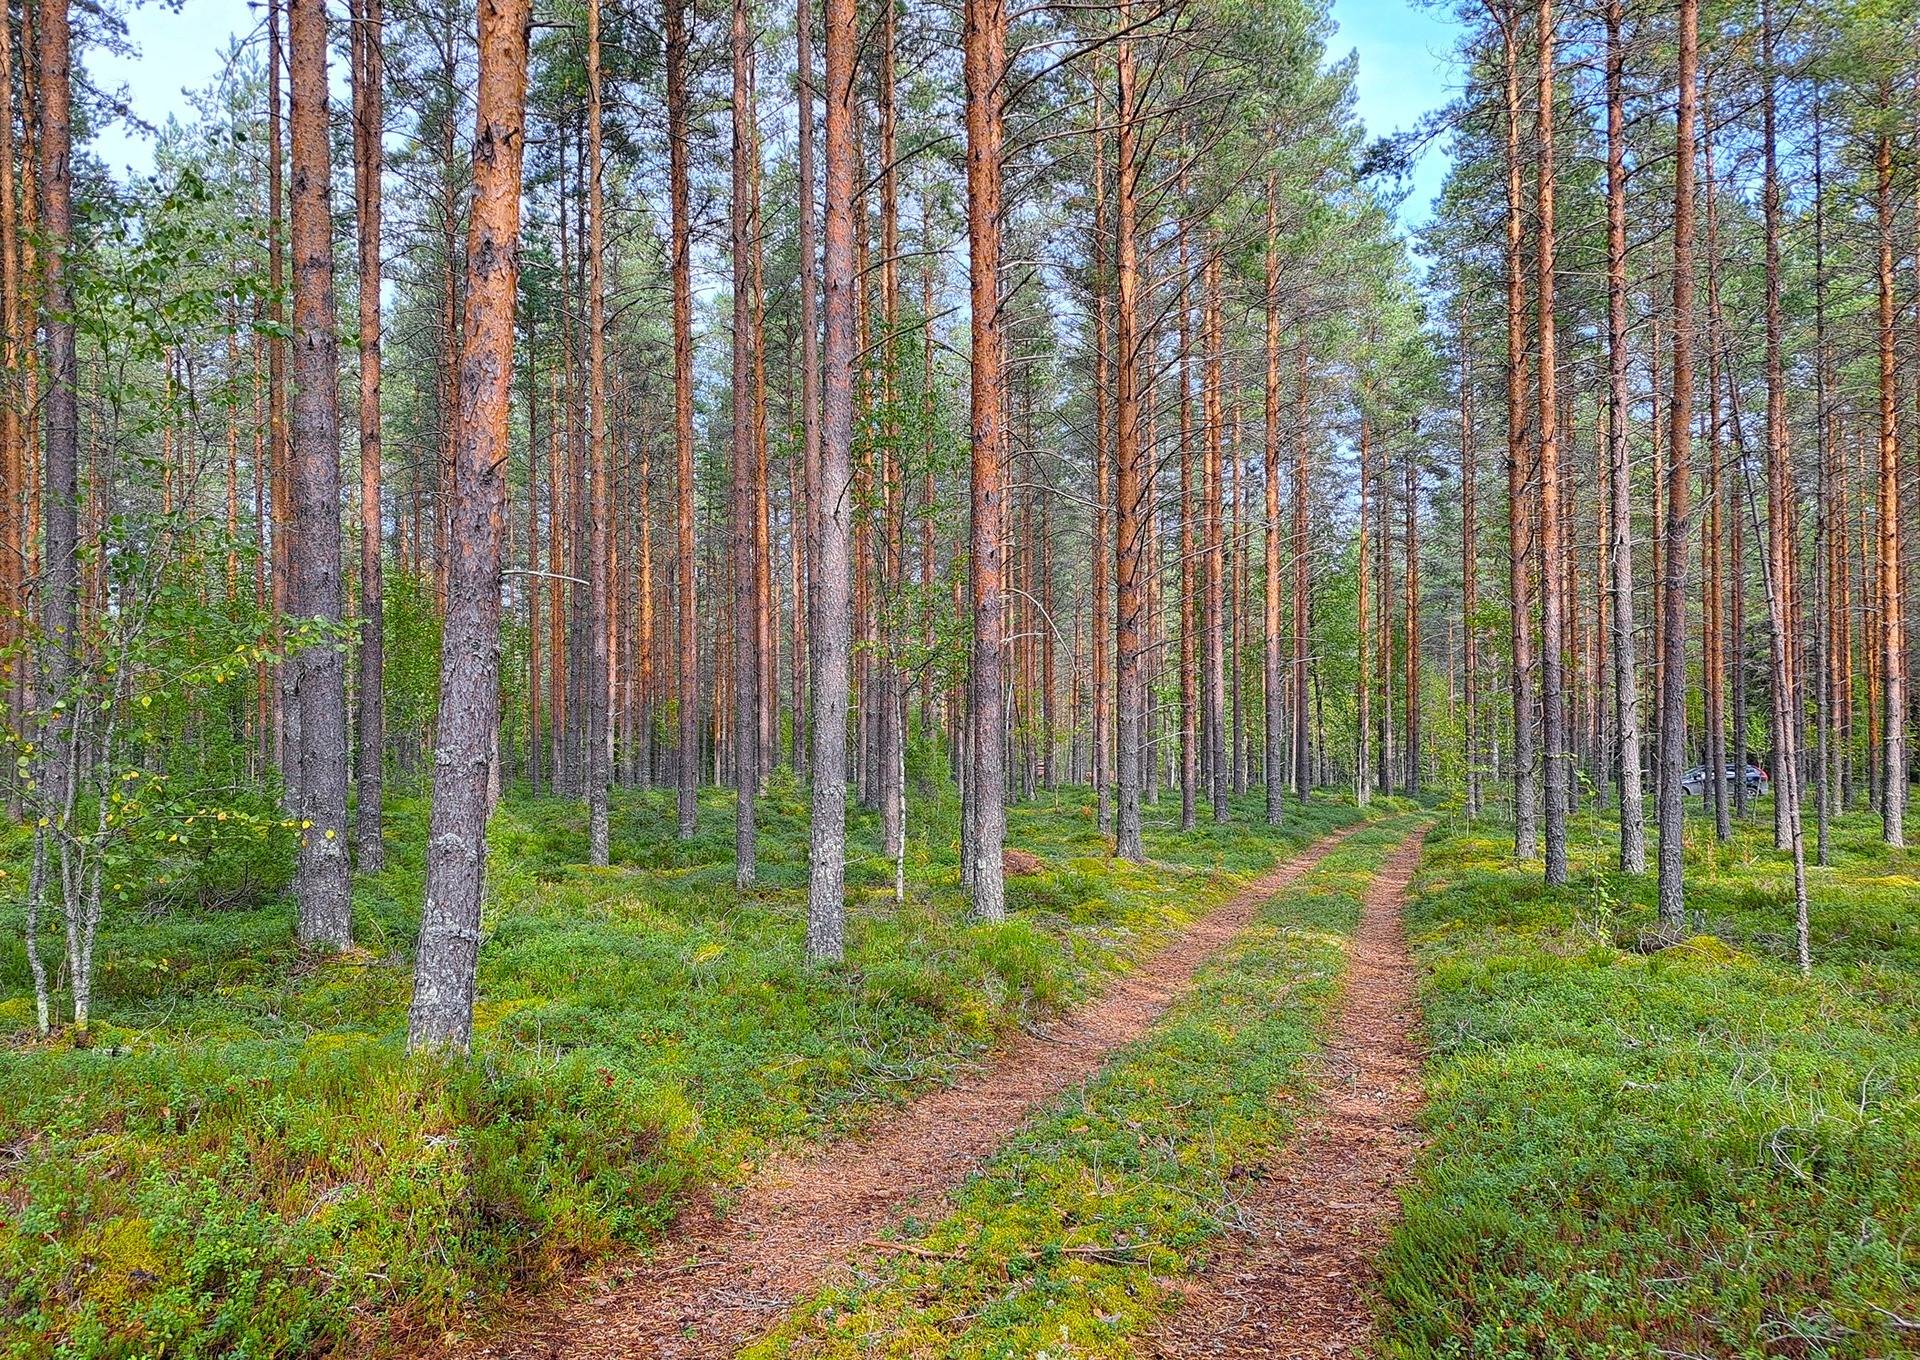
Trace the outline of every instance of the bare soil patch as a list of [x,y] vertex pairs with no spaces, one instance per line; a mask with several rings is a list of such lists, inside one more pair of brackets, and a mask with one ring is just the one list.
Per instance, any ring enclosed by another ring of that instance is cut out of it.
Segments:
[[1365,897],[1339,1013],[1321,1058],[1320,1109],[1302,1123],[1278,1164],[1263,1170],[1236,1203],[1242,1227],[1188,1289],[1180,1308],[1141,1353],[1156,1360],[1320,1360],[1371,1355],[1373,1263],[1399,1213],[1398,1193],[1423,1143],[1416,1121],[1422,1101],[1415,966],[1407,952],[1401,914],[1422,841],[1416,834],[1378,871]]
[[1140,1037],[1191,984],[1197,970],[1245,928],[1263,902],[1302,877],[1352,831],[1327,836],[1216,907],[1104,993],[1043,1031],[1022,1032],[955,1085],[928,1092],[863,1134],[782,1157],[754,1174],[724,1214],[705,1202],[687,1212],[664,1242],[647,1257],[624,1260],[526,1305],[494,1334],[444,1352],[455,1360],[599,1360],[688,1360],[728,1355],[769,1328],[791,1304],[829,1279],[872,1237],[908,1213],[937,1214],[943,1196],[1007,1139],[1039,1105],[1092,1075],[1111,1051]]

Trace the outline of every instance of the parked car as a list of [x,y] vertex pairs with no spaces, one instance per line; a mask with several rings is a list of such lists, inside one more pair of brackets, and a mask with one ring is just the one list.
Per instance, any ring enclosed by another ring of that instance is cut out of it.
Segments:
[[[1710,773],[1705,764],[1698,764],[1685,772],[1682,779],[1682,790],[1687,796],[1704,797],[1709,791],[1711,782]],[[1770,786],[1770,777],[1764,769],[1750,762],[1746,768],[1746,784],[1749,794],[1764,794]],[[1726,768],[1726,777],[1730,787],[1739,777],[1737,768],[1730,763]]]

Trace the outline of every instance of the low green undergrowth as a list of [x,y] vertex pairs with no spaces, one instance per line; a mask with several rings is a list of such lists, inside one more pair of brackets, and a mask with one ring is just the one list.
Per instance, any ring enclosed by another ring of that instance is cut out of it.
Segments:
[[9,1357],[296,1355],[335,1350],[409,1350],[420,1338],[467,1326],[501,1296],[615,1247],[646,1242],[693,1193],[738,1177],[776,1141],[840,1131],[948,1073],[1012,1026],[1083,996],[1274,859],[1357,814],[1328,801],[1271,833],[1249,799],[1231,826],[1181,835],[1150,809],[1147,869],[1110,862],[1083,789],[1013,808],[1008,842],[1042,857],[1044,871],[1010,881],[1010,920],[992,928],[968,921],[954,861],[954,809],[935,800],[915,805],[906,903],[896,906],[873,819],[857,815],[850,830],[850,962],[840,971],[809,970],[800,956],[807,840],[804,793],[779,781],[761,807],[760,888],[734,889],[729,799],[704,798],[700,836],[676,842],[669,795],[616,795],[613,869],[586,870],[584,811],[575,803],[514,795],[495,818],[475,1058],[458,1064],[406,1058],[402,1044],[421,882],[424,805],[400,800],[390,809],[390,867],[355,883],[354,953],[321,961],[293,949],[289,902],[110,919],[103,929],[95,1031],[86,1049],[35,1040],[17,907],[0,917],[0,1354]]
[[1095,1079],[1064,1098],[1020,1134],[958,1192],[953,1213],[934,1224],[907,1223],[902,1238],[914,1252],[879,1252],[860,1262],[853,1283],[825,1290],[746,1353],[748,1360],[782,1357],[1112,1357],[1133,1354],[1132,1341],[1171,1305],[1171,1278],[1197,1266],[1222,1230],[1232,1178],[1272,1156],[1286,1138],[1308,1079],[1303,1067],[1334,1001],[1365,884],[1416,822],[1405,817],[1366,827],[1335,850],[1303,881],[1261,909],[1254,927],[1203,971],[1195,987],[1150,1035],[1114,1056]]
[[1690,825],[1687,876],[1691,939],[1654,955],[1635,947],[1653,918],[1653,875],[1633,881],[1612,872],[1610,826],[1578,819],[1573,883],[1545,891],[1537,865],[1514,868],[1506,826],[1432,838],[1411,923],[1425,968],[1432,1139],[1384,1264],[1382,1328],[1390,1357],[1888,1356],[1920,1343],[1920,857],[1879,846],[1876,821],[1852,815],[1837,825],[1835,867],[1810,870],[1815,977],[1803,983],[1792,968],[1792,909],[1787,857],[1774,852],[1765,810],[1723,847],[1705,825]]

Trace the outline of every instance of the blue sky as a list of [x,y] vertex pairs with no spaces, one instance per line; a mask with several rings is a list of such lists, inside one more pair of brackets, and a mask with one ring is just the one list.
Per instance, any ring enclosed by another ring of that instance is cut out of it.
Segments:
[[[1334,0],[1333,11],[1340,30],[1331,47],[1341,56],[1350,48],[1359,52],[1358,109],[1372,136],[1412,127],[1425,112],[1449,99],[1455,76],[1450,54],[1455,28],[1450,18],[1403,0]],[[260,21],[259,11],[245,0],[184,0],[178,13],[157,4],[138,5],[128,15],[129,36],[140,54],[137,59],[90,55],[94,77],[106,86],[125,85],[135,109],[149,122],[161,126],[170,113],[187,114],[186,91],[204,88],[218,76],[231,34],[251,32]],[[152,166],[149,140],[118,125],[100,136],[96,149],[113,169],[145,171]],[[1416,166],[1412,194],[1402,212],[1411,225],[1422,222],[1445,173],[1444,152],[1431,148]]]

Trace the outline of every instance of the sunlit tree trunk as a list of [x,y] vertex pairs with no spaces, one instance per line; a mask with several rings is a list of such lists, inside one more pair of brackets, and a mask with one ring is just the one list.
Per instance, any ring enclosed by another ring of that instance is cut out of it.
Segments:
[[1178,256],[1177,307],[1179,455],[1178,511],[1178,562],[1180,645],[1178,654],[1180,710],[1179,769],[1181,792],[1180,830],[1187,831],[1195,827],[1199,744],[1198,718],[1199,652],[1196,635],[1197,543],[1193,457],[1193,354],[1191,280],[1188,229],[1184,216],[1178,224]]
[[1006,913],[1002,853],[1005,826],[1001,654],[1003,636],[1002,533],[1002,482],[1006,439],[999,302],[999,266],[1006,15],[1004,0],[965,0],[963,44],[966,97],[966,156],[972,346],[971,399],[972,566],[974,635],[972,683],[975,732],[972,901],[975,917],[998,922]]
[[1372,793],[1371,730],[1371,679],[1369,655],[1372,639],[1370,624],[1371,563],[1373,528],[1371,421],[1367,407],[1368,387],[1363,381],[1359,394],[1358,459],[1355,613],[1356,617],[1355,768],[1356,801],[1362,808],[1368,805]]
[[1105,132],[1099,125],[1102,106],[1096,70],[1094,97],[1095,110],[1091,281],[1094,298],[1094,365],[1095,443],[1092,521],[1090,537],[1091,643],[1091,781],[1095,788],[1097,826],[1104,833],[1111,828],[1109,779],[1112,717],[1109,699],[1109,623],[1111,475],[1111,417],[1109,347],[1110,304],[1106,246],[1109,227],[1106,199]]
[[1502,17],[1506,194],[1505,243],[1507,334],[1506,374],[1509,543],[1509,590],[1511,605],[1511,683],[1514,720],[1514,852],[1517,860],[1531,860],[1539,851],[1539,782],[1533,724],[1533,597],[1530,566],[1533,530],[1529,509],[1528,451],[1524,401],[1526,358],[1524,327],[1524,266],[1522,250],[1522,181],[1518,36],[1519,11],[1517,1],[1508,5]]
[[1466,814],[1470,820],[1480,812],[1483,751],[1479,709],[1478,648],[1478,471],[1473,399],[1472,339],[1468,326],[1465,288],[1460,292],[1457,342],[1459,366],[1461,527],[1462,699]]
[[[293,516],[289,566],[288,609],[293,618],[332,629],[342,620],[338,367],[334,297],[326,17],[322,0],[289,0],[289,44],[291,155],[291,244],[294,269],[294,381],[288,487]],[[337,950],[349,944],[351,916],[346,834],[346,706],[343,658],[330,644],[305,648],[293,662],[300,721],[298,808],[303,829],[295,882],[301,942]]]
[[825,211],[823,272],[825,319],[822,427],[817,472],[816,566],[814,584],[813,774],[806,954],[811,962],[835,962],[844,955],[845,810],[847,793],[847,727],[851,650],[851,589],[853,365],[855,361],[854,296],[854,65],[857,41],[857,0],[825,0]]
[[1550,0],[1541,0],[1537,19],[1538,73],[1536,210],[1537,310],[1536,421],[1542,574],[1541,693],[1545,772],[1546,842],[1545,881],[1558,887],[1567,881],[1567,830],[1572,762],[1569,746],[1562,643],[1566,564],[1561,494],[1555,306],[1555,175],[1554,171],[1555,17]]
[[1624,106],[1624,50],[1621,39],[1622,0],[1606,0],[1607,175],[1608,416],[1607,449],[1611,513],[1609,518],[1617,786],[1619,801],[1620,866],[1625,873],[1644,873],[1646,854],[1641,770],[1639,689],[1633,597],[1631,471],[1629,440],[1630,401],[1628,369],[1626,270],[1626,182]]
[[383,100],[382,0],[357,0],[352,33],[356,205],[358,210],[359,280],[359,422],[361,543],[359,594],[360,639],[356,762],[356,847],[360,868],[375,872],[385,864],[382,836],[382,782],[384,751],[381,382],[381,233],[383,154]]
[[470,1045],[486,860],[488,773],[499,698],[500,592],[510,444],[510,401],[528,39],[530,0],[479,0],[479,75],[463,345],[459,371],[449,591],[441,658],[441,697],[423,912],[409,1022],[409,1047],[465,1049]]
[[1797,516],[1790,463],[1781,294],[1782,270],[1780,243],[1781,193],[1777,154],[1773,11],[1770,3],[1762,3],[1763,197],[1765,276],[1765,359],[1767,382],[1767,481],[1770,528],[1766,552],[1770,646],[1778,740],[1775,795],[1793,858],[1797,960],[1802,977],[1811,974],[1809,908],[1800,799],[1799,709],[1791,651],[1794,581],[1793,549]]
[[[67,834],[76,795],[72,689],[77,662],[79,572],[78,531],[78,375],[70,255],[73,229],[71,154],[71,33],[67,0],[39,0],[29,71],[37,67],[37,103],[31,103],[37,170],[39,324],[45,347],[41,509],[40,641],[37,665],[37,698],[42,707],[35,777],[43,810],[35,825],[32,877],[26,901],[25,943],[35,987],[38,1030],[49,1030],[46,976],[38,946],[37,928],[49,857],[56,855],[64,883],[67,855],[48,844]],[[74,1029],[84,1036],[89,1022],[85,973],[71,978]],[[72,904],[63,899],[62,907],[73,921]],[[12,118],[10,94],[4,116]],[[31,522],[24,537],[32,545]]]
[[751,255],[758,231],[751,207],[751,158],[756,155],[752,125],[753,29],[747,0],[734,0],[732,19],[732,265],[733,269],[731,566],[735,584],[733,625],[734,779],[736,785],[735,874],[738,887],[751,887],[756,875],[755,801],[758,791],[761,742],[758,588],[755,421],[753,374]]
[[609,788],[611,781],[611,745],[609,680],[611,611],[609,524],[611,492],[608,441],[604,259],[605,217],[599,0],[587,0],[587,122],[588,235],[586,243],[589,333],[587,563],[589,597],[587,664],[584,682],[587,703],[584,770],[589,808],[589,863],[604,868],[609,860]]
[[1206,501],[1202,523],[1204,562],[1205,707],[1207,775],[1214,822],[1223,823],[1229,819],[1229,769],[1225,746],[1225,594],[1222,507],[1224,498],[1223,459],[1222,341],[1219,298],[1220,272],[1217,244],[1209,239],[1202,280],[1204,369],[1202,407],[1204,424],[1202,495]]
[[[1150,564],[1147,554],[1152,480],[1140,436],[1140,350],[1136,209],[1138,178],[1136,74],[1131,40],[1123,36],[1116,45],[1114,237],[1115,241],[1115,315],[1114,326],[1116,549],[1116,857],[1137,863],[1144,858],[1141,836],[1141,788],[1147,773],[1147,692],[1146,643]],[[1131,6],[1122,0],[1119,19],[1124,32]]]
[[1404,652],[1403,751],[1404,791],[1410,796],[1417,796],[1421,788],[1420,599],[1421,585],[1418,504],[1419,482],[1417,453],[1411,442],[1403,466],[1403,546],[1404,550],[1403,609]]
[[677,833],[683,841],[697,834],[699,771],[699,623],[696,613],[695,501],[691,252],[690,159],[689,0],[667,0],[665,45],[671,226],[675,457],[677,474],[676,551],[677,631],[679,650],[676,694],[678,739],[676,751]]
[[1269,826],[1280,826],[1283,819],[1283,790],[1291,764],[1287,757],[1284,691],[1287,673],[1282,632],[1283,565],[1280,547],[1280,429],[1279,272],[1277,174],[1270,171],[1267,183],[1264,316],[1265,326],[1264,447],[1263,487],[1265,504],[1264,559],[1264,752],[1263,773],[1266,815]]
[[1309,511],[1309,350],[1304,326],[1296,337],[1294,358],[1293,447],[1290,552],[1292,560],[1291,657],[1291,713],[1292,731],[1291,782],[1296,798],[1304,805],[1313,785],[1309,739],[1309,657],[1311,622],[1311,552],[1308,539]]
[[[0,647],[15,647],[24,634],[24,523],[27,500],[26,414],[22,346],[23,335],[17,221],[13,108],[12,25],[0,22],[0,384],[0,506]],[[24,657],[7,676],[5,703],[13,731],[23,731],[27,682]],[[0,776],[6,787],[8,815],[22,816],[22,780],[9,772]]]
[[1697,96],[1698,0],[1680,0],[1679,16],[1673,221],[1672,366],[1668,430],[1664,550],[1660,605],[1663,621],[1657,809],[1660,837],[1658,860],[1659,919],[1663,932],[1676,937],[1684,923],[1683,853],[1684,797],[1681,782],[1686,760],[1686,625],[1687,543],[1690,514],[1690,449],[1693,397],[1692,338],[1695,124]]
[[[818,303],[816,290],[815,171],[813,115],[812,0],[796,0],[795,32],[797,155],[796,240],[799,258],[798,284],[802,366],[801,399],[803,509],[794,516],[791,532],[804,541],[804,586],[809,700],[813,677],[818,665],[817,646],[821,623],[818,604],[821,430],[821,383]],[[796,706],[792,725],[796,749],[811,739],[812,715]],[[796,648],[793,664],[798,672],[803,659]],[[802,614],[796,601],[796,628]]]
[[1904,846],[1904,817],[1907,788],[1905,727],[1906,709],[1906,654],[1900,518],[1902,511],[1896,406],[1897,373],[1894,328],[1892,213],[1892,152],[1890,135],[1883,131],[1877,137],[1875,149],[1879,398],[1877,505],[1882,709],[1882,817],[1884,842],[1891,846]]

